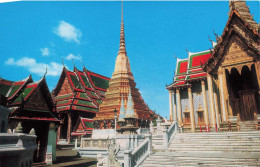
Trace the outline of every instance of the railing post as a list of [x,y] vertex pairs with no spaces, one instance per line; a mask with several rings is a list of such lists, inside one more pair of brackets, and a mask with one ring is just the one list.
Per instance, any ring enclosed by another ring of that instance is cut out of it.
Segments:
[[77,147],[77,137],[75,140],[75,150]]
[[131,165],[130,160],[131,156],[130,153],[131,155],[131,150],[125,150],[124,153],[124,167],[131,167]]
[[167,129],[164,128],[162,131],[163,133],[163,147],[166,148],[167,148],[168,144],[168,134]]
[[150,134],[145,134],[145,140],[148,140],[148,150],[147,151],[149,156],[151,154],[152,142],[152,138],[151,140],[152,135]]

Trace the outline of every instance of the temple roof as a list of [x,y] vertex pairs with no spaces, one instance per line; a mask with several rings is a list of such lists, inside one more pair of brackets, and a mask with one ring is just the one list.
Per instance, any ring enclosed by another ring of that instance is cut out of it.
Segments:
[[260,53],[259,48],[259,37],[260,39],[259,30],[259,25],[254,21],[252,16],[250,13],[245,1],[241,0],[243,1],[230,1],[230,7],[229,18],[227,22],[223,32],[217,43],[216,47],[215,47],[211,56],[205,65],[203,65],[203,69],[208,72],[211,73],[217,69],[223,58],[226,51],[226,46],[229,46],[232,41],[232,38],[236,38],[236,41],[240,41],[239,42],[242,47],[243,44],[243,49],[247,51],[251,55],[259,58]]
[[71,110],[82,111],[87,112],[94,113],[98,112],[98,108],[99,104],[101,104],[108,84],[109,78],[103,76],[89,71],[84,67],[82,71],[78,70],[75,66],[73,71],[70,71],[64,67],[56,88],[53,91],[54,100],[55,100],[58,112],[62,111]]
[[231,16],[233,11],[236,11],[243,20],[248,23],[251,28],[256,30],[257,33],[259,29],[259,25],[257,25],[257,24],[253,18],[253,17],[250,13],[248,6],[246,4],[245,0],[230,0],[229,3],[230,10],[229,11],[229,15]]
[[0,78],[0,94],[1,94],[9,99],[10,99],[14,98],[17,94],[27,83],[32,82],[32,80],[31,75],[26,78],[22,80],[18,81],[10,81]]
[[9,116],[10,119],[37,120],[45,121],[49,121],[60,122],[55,116],[55,109],[53,101],[45,79],[45,75],[38,81],[34,83],[30,76],[23,80],[14,82],[2,79],[0,79],[0,91],[2,95],[8,97],[8,102],[7,107],[11,110],[11,114]]
[[79,118],[73,131],[71,135],[74,136],[84,135],[88,134],[92,134],[92,130],[94,129],[93,126],[93,120],[88,118],[79,117]]
[[177,62],[175,75],[173,83],[166,87],[168,89],[180,87],[183,87],[192,86],[188,83],[191,81],[202,79],[206,78],[207,74],[202,68],[202,65],[205,64],[211,55],[211,51],[209,50],[205,50],[207,51],[203,51],[194,53],[188,52],[188,58],[186,59],[177,59]]

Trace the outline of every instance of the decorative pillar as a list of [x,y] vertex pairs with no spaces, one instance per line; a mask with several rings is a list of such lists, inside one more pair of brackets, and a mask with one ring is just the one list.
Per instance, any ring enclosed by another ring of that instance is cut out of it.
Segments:
[[218,100],[217,91],[215,86],[213,87],[214,89],[214,94],[213,92],[214,97],[214,101],[216,114],[216,120],[217,126],[219,129],[220,119],[219,115]]
[[225,102],[224,89],[224,79],[223,74],[224,72],[222,67],[220,67],[218,76],[219,76],[220,93],[221,101],[221,108],[223,121],[227,121],[227,114]]
[[206,129],[210,130],[208,129],[209,125],[208,127],[209,123],[208,110],[207,100],[205,86],[205,81],[203,80],[201,80],[202,93],[203,97],[204,109],[204,115],[206,127]]
[[214,106],[213,91],[212,79],[211,77],[208,73],[207,75],[208,88],[209,98],[210,109],[211,117],[211,125],[214,129],[216,123],[215,110]]
[[169,103],[170,117],[170,122],[173,122],[173,111],[172,98],[172,90],[169,90]]
[[257,78],[258,83],[259,87],[258,93],[260,96],[260,61],[256,61],[255,63],[255,67]]
[[258,87],[259,85],[258,92],[258,100],[257,102],[258,106],[257,104],[258,110],[259,113],[260,111],[260,60],[259,60],[255,62],[255,68],[257,77]]
[[189,100],[190,112],[191,126],[191,131],[194,132],[195,132],[195,123],[194,110],[192,94],[191,87],[188,87],[188,94]]
[[173,105],[174,117],[174,121],[177,121],[177,113],[176,100],[175,91],[172,92],[173,101]]
[[55,123],[50,123],[49,127],[48,138],[47,150],[46,157],[46,162],[49,166],[50,165],[56,160],[56,140]]
[[68,118],[68,124],[67,135],[67,139],[68,145],[70,143],[71,135],[71,117],[69,113],[67,114]]
[[182,122],[181,109],[181,103],[180,94],[180,90],[178,89],[176,89],[176,95],[177,101],[177,105],[178,119],[178,125],[181,126],[182,126]]

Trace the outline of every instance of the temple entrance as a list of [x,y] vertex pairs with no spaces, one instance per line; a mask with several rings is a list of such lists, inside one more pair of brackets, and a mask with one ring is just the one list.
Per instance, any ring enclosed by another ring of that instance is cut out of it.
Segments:
[[235,116],[238,114],[240,115],[240,120],[242,121],[253,120],[254,118],[254,113],[258,113],[257,106],[258,97],[257,94],[258,86],[255,67],[252,64],[251,70],[246,66],[242,67],[241,75],[236,68],[232,68],[230,73],[226,70],[227,87],[228,89],[230,105],[232,114]]
[[66,113],[64,114],[62,114],[62,125],[60,127],[60,139],[67,139],[68,124],[68,117]]

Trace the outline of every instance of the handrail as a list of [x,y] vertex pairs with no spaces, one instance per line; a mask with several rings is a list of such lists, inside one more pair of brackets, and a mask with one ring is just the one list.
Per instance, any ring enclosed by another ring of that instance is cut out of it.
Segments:
[[146,157],[150,155],[151,145],[151,135],[147,135],[144,137],[146,137],[144,141],[137,147],[133,150],[125,150],[124,155],[124,167],[137,167],[144,161]]
[[163,148],[167,148],[177,132],[178,125],[176,120],[175,122],[173,122],[171,126],[170,125],[169,129],[166,129],[162,132],[164,132],[163,136],[164,142],[163,146],[165,147]]

